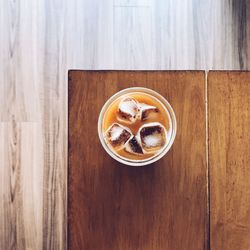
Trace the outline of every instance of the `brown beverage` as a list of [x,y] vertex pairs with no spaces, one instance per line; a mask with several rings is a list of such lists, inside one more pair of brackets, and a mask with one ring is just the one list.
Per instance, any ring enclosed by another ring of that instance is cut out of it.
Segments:
[[168,135],[171,125],[169,113],[160,101],[154,97],[148,94],[140,92],[134,92],[126,94],[119,97],[110,104],[105,113],[103,119],[103,127],[105,140],[112,150],[121,157],[132,160],[142,160],[151,158],[162,150],[168,142]]

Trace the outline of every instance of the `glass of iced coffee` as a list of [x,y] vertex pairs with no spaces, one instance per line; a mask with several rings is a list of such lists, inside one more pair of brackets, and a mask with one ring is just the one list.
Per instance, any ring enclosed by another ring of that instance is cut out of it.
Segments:
[[124,164],[132,166],[142,166],[150,164],[162,158],[169,150],[174,142],[177,126],[174,111],[166,99],[158,93],[148,88],[136,87],[128,88],[118,92],[114,95],[110,97],[103,107],[100,113],[98,123],[98,132],[101,143],[104,148],[109,155],[116,160]]

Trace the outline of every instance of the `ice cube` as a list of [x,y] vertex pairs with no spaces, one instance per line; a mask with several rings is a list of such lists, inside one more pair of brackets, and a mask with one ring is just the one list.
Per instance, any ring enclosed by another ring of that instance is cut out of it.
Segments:
[[139,109],[138,104],[136,100],[130,97],[126,97],[119,103],[118,114],[118,120],[130,123],[134,123],[136,121],[137,117],[139,114]]
[[123,148],[125,144],[132,136],[130,129],[117,123],[113,123],[107,130],[105,134],[106,134],[106,138],[109,143],[115,148]]
[[155,122],[151,123],[149,123],[142,126],[141,127],[139,130],[139,134],[142,146],[144,150],[149,152],[158,150],[162,148],[165,145],[166,141],[166,131],[164,127],[161,123]]
[[142,103],[140,103],[140,118],[143,122],[144,121],[149,118],[156,118],[157,114],[158,112],[159,114],[159,109],[157,107],[149,105]]
[[125,150],[130,153],[135,154],[143,154],[143,151],[141,146],[139,142],[135,136],[132,137],[132,138],[128,140],[125,146]]

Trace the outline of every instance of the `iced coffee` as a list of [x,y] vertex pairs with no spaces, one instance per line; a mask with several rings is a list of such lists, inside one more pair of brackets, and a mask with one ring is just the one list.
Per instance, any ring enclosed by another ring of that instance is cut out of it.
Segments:
[[166,106],[156,97],[148,93],[141,91],[135,91],[133,92],[125,93],[112,101],[105,110],[102,120],[102,130],[104,141],[112,152],[120,157],[120,158],[132,161],[144,161],[153,158],[164,150],[168,144],[172,134],[172,119]]

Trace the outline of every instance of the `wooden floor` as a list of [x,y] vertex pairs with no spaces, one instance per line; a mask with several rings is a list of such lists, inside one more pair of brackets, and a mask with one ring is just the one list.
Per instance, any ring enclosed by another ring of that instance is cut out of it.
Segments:
[[[67,233],[67,215],[67,69],[222,69],[250,69],[250,2],[246,0],[201,0],[108,0],[104,1],[92,0],[53,0],[21,1],[1,0],[0,5],[0,207],[0,249],[66,249]],[[242,193],[249,186],[242,184]],[[249,237],[250,232],[245,230],[245,237]]]

